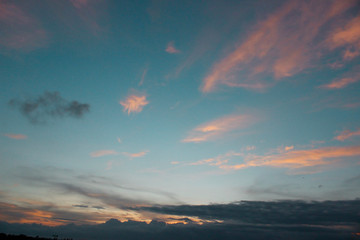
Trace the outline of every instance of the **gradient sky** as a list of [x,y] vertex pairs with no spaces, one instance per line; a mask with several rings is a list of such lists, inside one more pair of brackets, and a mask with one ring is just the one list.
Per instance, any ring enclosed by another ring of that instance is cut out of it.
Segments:
[[142,211],[128,210],[134,207],[160,205],[227,203],[243,200],[273,201],[281,199],[304,200],[350,200],[360,197],[360,8],[358,0],[268,1],[107,1],[85,0],[53,1],[15,1],[0,0],[0,164],[0,204],[8,211],[0,215],[0,221],[57,225],[70,222],[100,223],[112,217],[122,220],[150,220],[156,217],[168,222],[175,221],[174,217]]

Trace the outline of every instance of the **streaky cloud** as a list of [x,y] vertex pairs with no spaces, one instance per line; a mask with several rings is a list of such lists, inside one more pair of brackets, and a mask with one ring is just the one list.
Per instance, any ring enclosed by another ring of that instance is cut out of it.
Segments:
[[12,139],[19,140],[23,140],[27,138],[27,136],[23,134],[12,134],[8,133],[10,134],[4,134],[4,136],[5,136]]
[[342,132],[338,135],[333,138],[337,140],[340,141],[345,141],[345,140],[350,138],[354,136],[359,136],[360,134],[360,129],[356,130],[358,131],[354,131],[346,130]]
[[190,131],[190,132],[186,138],[181,141],[184,142],[191,142],[196,143],[210,141],[215,140],[223,136],[228,132],[243,129],[248,127],[255,123],[258,120],[256,116],[249,114],[231,114],[200,125],[194,129]]
[[[210,71],[203,80],[200,90],[205,93],[215,91],[218,85],[225,85],[231,87],[236,87],[259,90],[263,90],[275,84],[278,80],[295,75],[305,69],[314,66],[313,62],[319,58],[318,50],[320,49],[327,53],[333,50],[327,46],[322,46],[318,39],[320,35],[321,29],[334,19],[340,16],[356,4],[355,0],[346,0],[342,1],[334,1],[329,3],[325,1],[287,1],[280,8],[265,19],[257,24],[254,31],[249,34],[239,45],[236,49],[214,64]],[[351,32],[353,32],[352,27],[357,25],[350,23]],[[269,75],[273,77],[269,80]]]
[[119,153],[114,150],[100,150],[98,151],[92,152],[91,151],[90,156],[96,158],[96,157],[100,157],[110,155],[116,155]]

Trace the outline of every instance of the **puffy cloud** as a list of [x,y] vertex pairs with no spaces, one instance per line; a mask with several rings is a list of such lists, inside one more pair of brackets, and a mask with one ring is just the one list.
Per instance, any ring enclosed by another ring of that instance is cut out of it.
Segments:
[[166,48],[165,51],[171,54],[175,54],[180,53],[180,50],[176,49],[174,45],[174,42],[172,41],[168,43]]
[[77,101],[69,101],[61,97],[58,92],[44,92],[44,94],[36,98],[17,99],[13,99],[9,101],[9,105],[19,110],[30,122],[34,124],[41,123],[45,123],[48,118],[57,118],[68,117],[81,118],[85,113],[89,112],[90,106],[89,104],[80,103]]
[[5,134],[3,135],[9,138],[18,140],[22,140],[27,138],[27,136],[22,134]]
[[207,141],[214,140],[222,136],[228,132],[246,128],[253,124],[258,119],[254,116],[249,114],[238,115],[234,114],[232,115],[228,115],[214,120],[203,124],[197,127],[191,131],[186,138],[181,141],[186,142],[195,142],[195,143]]
[[129,114],[133,112],[138,113],[142,111],[144,106],[145,106],[150,103],[146,100],[146,96],[144,95],[136,95],[134,94],[129,96],[123,101],[118,102],[124,107],[124,111],[127,111],[128,113]]
[[341,141],[343,141],[354,136],[359,136],[360,134],[360,128],[359,130],[351,132],[352,131],[346,130],[344,131],[339,134],[338,136],[334,137],[334,139]]
[[98,151],[97,151],[90,153],[90,156],[93,157],[100,157],[110,155],[116,155],[119,153],[114,150],[100,150]]

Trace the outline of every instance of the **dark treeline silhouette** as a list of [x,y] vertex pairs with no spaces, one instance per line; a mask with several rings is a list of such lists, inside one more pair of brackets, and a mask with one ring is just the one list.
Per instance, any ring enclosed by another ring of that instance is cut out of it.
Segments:
[[14,235],[10,234],[0,233],[0,240],[72,240],[72,238],[59,238],[55,237],[51,238],[45,238],[37,236],[35,237],[27,236],[23,234],[18,235]]

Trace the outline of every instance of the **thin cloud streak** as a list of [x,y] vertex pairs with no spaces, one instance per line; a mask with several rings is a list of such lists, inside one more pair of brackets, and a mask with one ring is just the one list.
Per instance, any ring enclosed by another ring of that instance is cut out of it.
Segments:
[[328,84],[320,86],[322,87],[320,88],[333,89],[339,89],[344,88],[348,85],[356,82],[360,80],[359,79],[351,78],[341,78],[340,80],[336,80]]
[[96,157],[100,157],[110,155],[118,155],[118,152],[117,152],[113,150],[101,150],[97,151],[90,153],[90,156],[96,158]]
[[149,104],[149,101],[146,100],[146,96],[144,95],[135,95],[135,94],[127,97],[126,100],[118,102],[124,107],[124,110],[122,111],[126,112],[127,110],[128,115],[131,113],[138,113],[142,111],[145,106]]
[[308,2],[300,1],[292,1],[286,2],[283,6],[257,25],[256,29],[234,50],[213,66],[210,72],[203,80],[203,84],[200,89],[203,92],[210,92],[215,90],[218,85],[223,84],[232,87],[240,87],[250,89],[264,89],[274,84],[274,81],[262,81],[254,77],[260,74],[267,74],[272,73],[274,80],[278,80],[283,78],[292,76],[311,66],[311,62],[318,56],[314,53],[315,40],[318,36],[321,28],[328,22],[344,12],[356,4],[354,0],[347,1],[334,1],[329,4],[325,1],[312,1]]
[[248,115],[244,114],[242,115],[238,115],[232,114],[234,115],[228,115],[201,125],[192,130],[185,139],[182,140],[182,142],[192,142],[196,143],[214,140],[222,136],[230,131],[242,129],[248,127],[257,121],[256,117],[252,115]]
[[245,157],[244,162],[245,163],[233,165],[221,165],[220,168],[227,170],[238,170],[253,167],[266,166],[278,168],[298,169],[301,168],[312,167],[335,164],[344,159],[344,158],[358,156],[360,155],[360,146],[350,146],[346,147],[325,147],[316,149],[304,150],[295,150],[273,155],[262,156],[252,155]]
[[340,133],[338,136],[337,136],[333,138],[339,141],[345,141],[345,140],[354,136],[359,136],[360,134],[360,129],[359,129],[356,131],[352,132],[348,130],[346,130]]
[[27,138],[27,136],[22,134],[5,134],[3,135],[9,138],[19,140],[23,140]]
[[145,156],[149,151],[141,151],[143,152],[134,153],[122,152],[122,154],[131,158],[136,158]]

